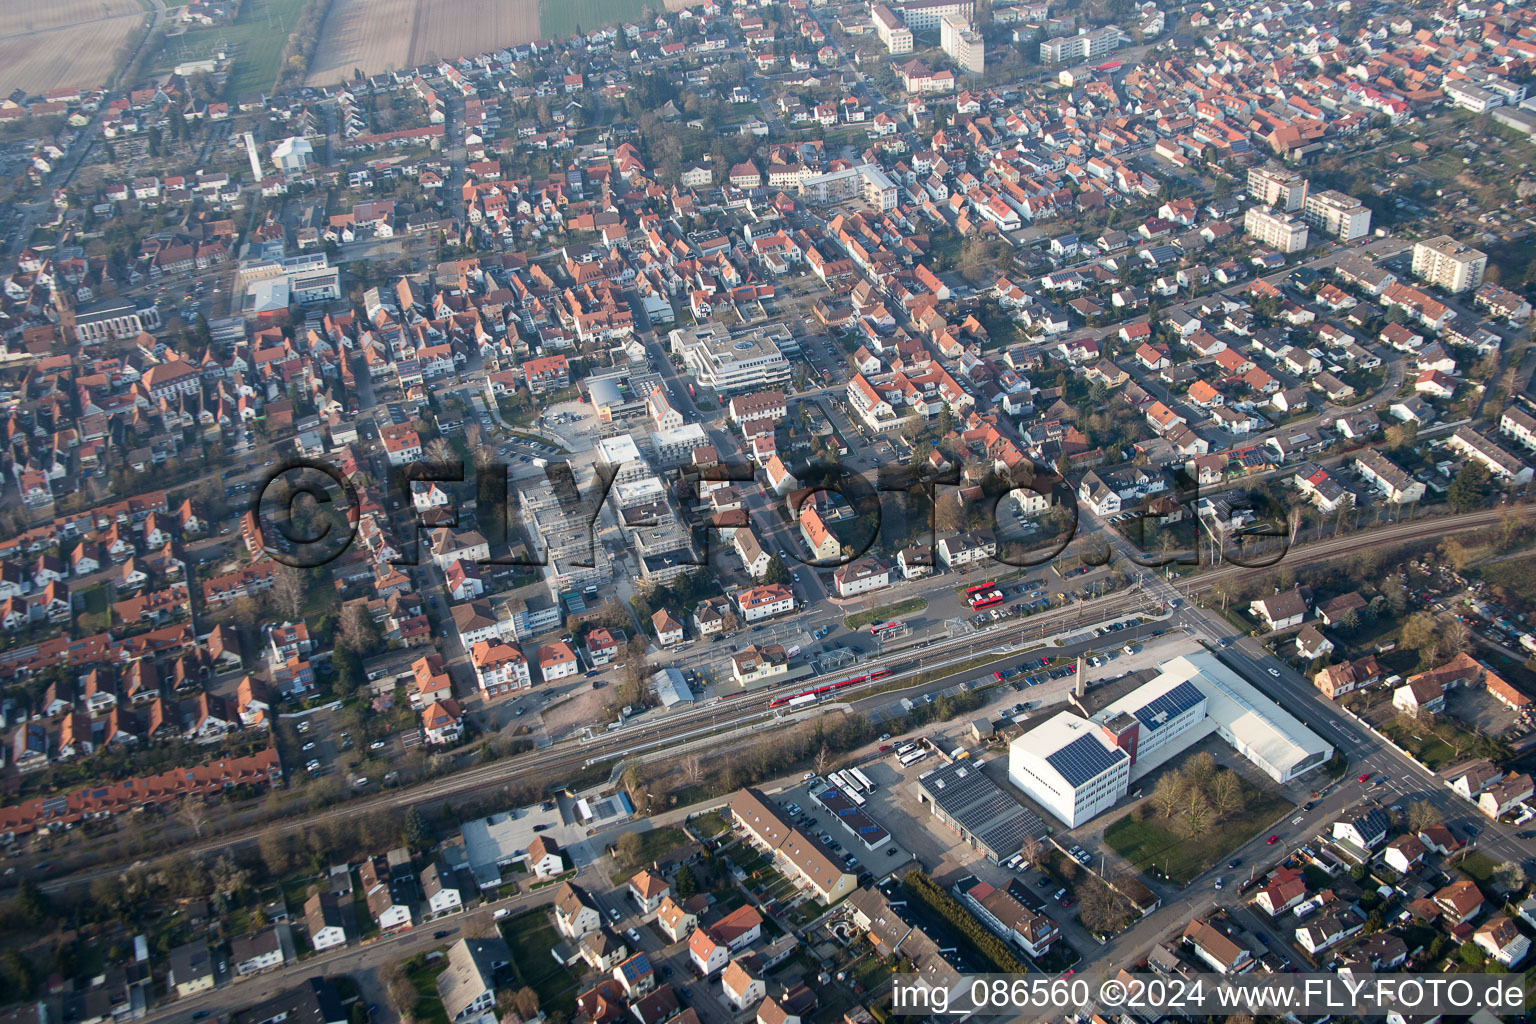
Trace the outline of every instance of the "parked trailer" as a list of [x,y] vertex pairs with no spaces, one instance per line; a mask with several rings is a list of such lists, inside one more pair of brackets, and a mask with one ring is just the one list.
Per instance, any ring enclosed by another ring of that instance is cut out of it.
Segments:
[[856,768],[849,769],[849,774],[865,793],[872,793],[875,787],[869,778],[860,770]]

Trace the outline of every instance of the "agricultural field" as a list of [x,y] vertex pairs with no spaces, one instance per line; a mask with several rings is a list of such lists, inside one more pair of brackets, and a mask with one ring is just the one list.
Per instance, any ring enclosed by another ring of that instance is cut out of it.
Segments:
[[503,46],[529,42],[541,37],[539,0],[514,0],[487,6],[477,0],[333,0],[306,82],[310,84],[334,84],[350,77],[354,68],[371,73],[483,52]]
[[411,47],[412,63],[423,63],[440,59],[476,54],[500,47],[530,42],[549,36],[542,23],[542,7],[537,0],[509,0],[489,6],[478,0],[424,0],[417,16]]
[[19,4],[0,5],[0,96],[20,88],[33,95],[55,89],[72,87],[91,88],[101,86],[115,69],[112,63],[126,38],[143,23],[147,11],[135,0],[63,0],[49,5]]
[[233,68],[225,95],[230,99],[270,92],[276,78],[282,51],[306,0],[245,0],[235,21],[228,25],[192,28],[180,34],[166,36],[149,65],[156,71],[167,71],[180,62],[208,58],[219,45],[226,46],[233,58]]
[[410,50],[419,0],[332,0],[306,79],[307,84],[315,85],[340,83],[350,78],[355,67],[371,74],[404,67],[411,63]]
[[[355,68],[368,74],[478,53],[541,39],[561,38],[607,26],[637,20],[648,0],[512,0],[488,6],[477,0],[333,0],[305,83],[313,85],[334,84],[350,78]],[[665,0],[665,10],[674,11],[699,4],[703,0]]]
[[647,0],[539,0],[540,36],[549,39],[568,37],[577,34],[578,27],[582,32],[591,32],[602,27],[637,20]]

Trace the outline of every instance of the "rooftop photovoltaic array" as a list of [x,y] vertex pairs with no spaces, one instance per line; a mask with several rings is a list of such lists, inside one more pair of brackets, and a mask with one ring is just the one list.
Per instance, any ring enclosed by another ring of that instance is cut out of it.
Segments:
[[1106,748],[1096,736],[1090,733],[1081,736],[1046,757],[1047,762],[1060,773],[1067,783],[1075,787],[1082,785],[1113,767],[1127,756],[1123,750]]

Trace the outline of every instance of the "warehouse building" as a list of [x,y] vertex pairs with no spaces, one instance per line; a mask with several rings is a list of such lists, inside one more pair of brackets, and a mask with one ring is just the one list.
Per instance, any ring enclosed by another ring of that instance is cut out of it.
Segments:
[[1041,838],[1048,832],[1043,821],[985,775],[978,762],[957,761],[926,772],[918,780],[918,801],[929,806],[934,817],[959,835],[962,841],[995,862],[1004,860],[1019,852],[1026,836]]

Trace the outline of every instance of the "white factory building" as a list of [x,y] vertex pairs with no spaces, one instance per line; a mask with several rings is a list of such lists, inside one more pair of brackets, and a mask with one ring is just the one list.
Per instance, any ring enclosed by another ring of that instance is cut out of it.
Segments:
[[1097,725],[1070,712],[1062,712],[1012,742],[1009,754],[1009,780],[1070,828],[1087,821],[1113,806],[1128,790],[1131,762],[1129,755],[1105,736]]
[[1169,660],[1159,675],[1088,718],[1064,711],[1012,742],[1009,755],[1009,779],[1067,827],[1075,827],[1105,811],[1125,796],[1131,783],[1214,732],[1278,783],[1285,783],[1326,762],[1334,749],[1208,652],[1201,652]]

